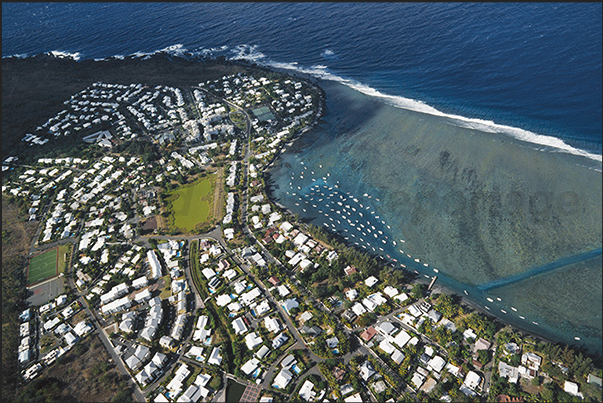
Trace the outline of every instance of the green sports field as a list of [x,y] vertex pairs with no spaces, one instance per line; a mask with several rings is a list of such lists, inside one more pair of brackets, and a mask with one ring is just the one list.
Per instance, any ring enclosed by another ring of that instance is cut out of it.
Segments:
[[215,185],[215,175],[209,175],[193,184],[179,188],[171,192],[172,197],[167,200],[171,200],[171,217],[170,222],[171,226],[178,228],[185,232],[189,232],[193,230],[196,225],[211,222],[213,218],[213,205]]
[[28,285],[30,285],[52,277],[57,275],[57,247],[51,250],[35,256],[30,259],[28,271]]

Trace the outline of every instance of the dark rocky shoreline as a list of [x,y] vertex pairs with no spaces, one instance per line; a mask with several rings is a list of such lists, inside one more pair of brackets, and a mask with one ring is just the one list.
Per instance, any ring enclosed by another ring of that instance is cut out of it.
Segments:
[[243,62],[234,63],[221,58],[216,59],[175,57],[163,52],[145,57],[127,57],[122,59],[112,58],[101,60],[87,60],[79,61],[69,58],[61,58],[47,54],[24,58],[11,57],[2,59],[2,151],[3,159],[26,147],[21,141],[26,133],[32,132],[49,118],[63,109],[63,102],[95,82],[102,82],[127,85],[133,83],[139,83],[151,86],[164,85],[176,87],[194,85],[201,82],[244,71],[269,71],[256,65]]

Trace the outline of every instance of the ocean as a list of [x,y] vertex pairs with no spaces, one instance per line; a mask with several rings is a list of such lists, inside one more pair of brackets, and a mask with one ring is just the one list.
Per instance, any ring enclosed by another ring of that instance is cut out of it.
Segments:
[[27,57],[47,52],[82,60],[136,55],[143,58],[159,51],[183,57],[202,55],[241,59],[319,78],[327,89],[327,113],[318,127],[281,156],[270,172],[272,192],[279,202],[306,219],[340,233],[368,251],[391,257],[426,276],[438,272],[439,282],[482,305],[504,320],[553,339],[585,346],[594,351],[601,352],[601,194],[602,107],[602,4],[596,3],[62,3],[2,3],[2,57]]

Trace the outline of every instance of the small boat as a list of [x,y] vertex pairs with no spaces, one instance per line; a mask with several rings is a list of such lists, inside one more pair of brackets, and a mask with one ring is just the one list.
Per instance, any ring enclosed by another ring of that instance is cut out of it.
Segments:
[[491,309],[487,306],[483,306],[488,310],[489,310]]
[[422,264],[426,267],[428,267],[428,264],[426,263]]
[[493,299],[488,297],[489,298],[486,298],[488,301],[492,303],[493,301]]
[[533,324],[538,325],[540,325],[536,322],[532,321]]
[[580,340],[580,337],[575,336],[577,337],[573,338],[576,340]]
[[519,318],[522,318],[520,319],[525,320],[525,317],[520,315],[519,314]]
[[517,309],[513,307],[510,308],[515,312],[517,312]]
[[434,269],[433,268],[434,272],[439,273],[439,270],[438,269]]
[[506,311],[502,309],[501,308],[501,312],[505,314],[508,312]]
[[465,290],[463,290],[466,295],[469,295],[469,293]]
[[501,301],[501,298],[497,297],[497,299],[496,297],[497,301]]

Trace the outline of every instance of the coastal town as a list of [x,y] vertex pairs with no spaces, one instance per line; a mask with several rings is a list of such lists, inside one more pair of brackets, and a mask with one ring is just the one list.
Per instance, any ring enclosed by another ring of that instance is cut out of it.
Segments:
[[[22,137],[22,142],[40,155],[33,163],[11,155],[3,161],[2,199],[18,205],[25,221],[37,224],[26,270],[29,307],[20,314],[18,358],[23,385],[31,384],[52,371],[54,366],[97,337],[109,354],[107,365],[127,377],[129,389],[119,398],[156,402],[263,402],[280,401],[351,402],[440,401],[444,402],[601,401],[602,369],[582,353],[544,340],[497,321],[437,286],[437,277],[425,278],[345,242],[331,230],[306,223],[271,199],[264,174],[280,153],[319,122],[325,105],[320,87],[310,81],[273,72],[256,70],[221,77],[184,88],[97,82],[63,102],[65,108]],[[45,147],[60,141],[85,142],[85,154],[47,157]]]

